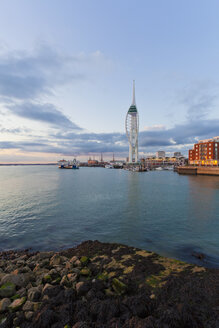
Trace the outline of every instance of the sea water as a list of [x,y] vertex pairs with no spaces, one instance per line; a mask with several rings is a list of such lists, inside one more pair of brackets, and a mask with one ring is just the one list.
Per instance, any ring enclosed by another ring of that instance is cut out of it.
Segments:
[[[61,170],[56,166],[0,166],[0,250],[31,248],[33,250],[58,250],[74,246],[85,240],[98,240],[104,242],[117,242],[157,252],[162,255],[212,267],[219,267],[219,177],[179,175],[170,171],[153,171],[141,173],[122,170],[99,168],[81,168],[77,170]],[[199,261],[193,254],[202,253],[206,255],[204,262]]]

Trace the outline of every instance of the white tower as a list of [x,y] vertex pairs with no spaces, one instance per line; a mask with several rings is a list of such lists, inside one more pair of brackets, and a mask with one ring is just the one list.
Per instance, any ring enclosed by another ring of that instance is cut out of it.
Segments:
[[135,81],[133,81],[133,98],[132,103],[127,113],[126,118],[126,132],[129,143],[129,163],[138,162],[138,142],[139,122],[139,118],[135,100]]

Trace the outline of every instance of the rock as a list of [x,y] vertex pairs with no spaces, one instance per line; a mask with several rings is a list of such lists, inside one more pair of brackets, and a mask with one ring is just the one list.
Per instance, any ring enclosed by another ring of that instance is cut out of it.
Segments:
[[40,265],[38,262],[36,265],[34,264],[33,272],[35,273],[41,269]]
[[34,314],[34,312],[30,311],[26,312],[25,313],[25,317],[27,321],[31,321],[32,318]]
[[18,328],[17,327],[19,328],[19,326],[18,326],[21,321],[18,317],[15,317],[13,320],[14,327]]
[[61,258],[58,254],[54,254],[50,260],[50,266],[53,266],[61,264]]
[[78,276],[80,274],[80,270],[77,268],[72,268],[71,272],[74,273],[76,273]]
[[22,298],[14,300],[9,307],[9,308],[12,312],[16,312],[17,311],[23,306],[26,301],[26,297],[22,297]]
[[82,256],[80,259],[81,264],[84,266],[86,266],[88,264],[89,260],[90,259],[86,256]]
[[[35,327],[44,328],[54,327],[53,326],[53,324],[57,322],[59,322],[59,316],[56,312],[49,308],[48,308],[45,306],[38,314],[36,318],[35,325]],[[61,326],[59,324],[58,327],[60,327]],[[62,325],[61,325],[62,328],[64,326]]]
[[15,286],[20,287],[25,287],[27,284],[27,280],[24,274],[6,274],[1,280],[1,284],[4,284],[9,282],[14,284]]
[[53,256],[54,253],[52,252],[41,252],[37,254],[37,259],[41,260],[51,258],[49,257]]
[[73,256],[70,260],[69,262],[73,264],[77,261],[79,260],[77,256]]
[[50,298],[56,296],[63,288],[61,286],[57,285],[58,286],[53,286],[47,283],[44,287],[43,289],[43,293],[44,297],[46,295]]
[[85,322],[80,321],[82,322],[78,322],[71,328],[89,328],[89,325]]
[[33,302],[33,311],[35,312],[39,310],[42,303],[40,302]]
[[120,295],[125,293],[127,289],[127,286],[122,282],[118,279],[116,278],[114,278],[112,282],[112,286],[115,292]]
[[67,270],[71,270],[73,268],[73,264],[68,261],[67,263],[66,261],[65,267]]
[[0,268],[4,268],[6,262],[4,260],[0,260]]
[[150,299],[148,296],[144,295],[139,295],[141,296],[132,296],[128,298],[127,299],[125,303],[125,304],[131,311],[133,315],[133,316],[137,316],[141,318],[145,318],[146,316],[150,315]]
[[17,295],[20,295],[18,296],[23,297],[27,295],[27,293],[26,288],[22,288],[17,291]]
[[0,320],[0,328],[6,328],[7,326],[7,317],[1,317]]
[[81,264],[80,260],[76,260],[74,263],[74,266],[79,267],[83,266],[82,265],[82,262]]
[[13,300],[17,299],[21,298],[20,294],[16,293],[18,294],[13,295],[11,298],[12,301],[15,301]]
[[16,268],[16,266],[11,264],[9,264],[5,269],[4,271],[8,273],[9,273],[15,270]]
[[106,295],[106,296],[110,297],[115,296],[115,293],[110,289],[108,288],[104,290],[104,291]]
[[3,277],[4,277],[5,273],[0,272],[0,282]]
[[59,277],[57,278],[50,283],[53,285],[55,285],[60,284],[61,280],[61,277]]
[[71,283],[68,279],[66,275],[64,275],[61,280],[60,285],[62,286],[71,287]]
[[71,282],[72,285],[75,281],[76,282],[78,276],[79,275],[75,273],[71,273],[67,275],[68,280]]
[[28,290],[32,288],[34,286],[30,283],[26,286],[27,290]]
[[89,269],[87,268],[83,268],[82,270],[81,268],[80,274],[84,276],[89,276],[91,273]]
[[200,260],[204,260],[205,258],[205,254],[201,253],[198,253],[194,252],[193,251],[192,256],[195,257]]
[[12,297],[15,293],[16,287],[14,283],[8,282],[4,284],[3,284],[0,289],[0,297],[4,298],[4,297],[8,298],[6,297]]
[[0,313],[1,313],[5,312],[8,308],[8,307],[11,303],[10,299],[8,298],[3,298],[0,302]]
[[[12,327],[16,327],[16,328],[20,326],[20,323],[21,325],[25,317],[24,318],[24,313],[23,311],[19,311],[15,313],[16,316],[13,320],[13,322],[14,326]],[[14,313],[13,316],[14,318]]]
[[32,288],[28,290],[28,299],[31,301],[37,301],[39,300],[41,296],[41,292],[39,287],[32,287]]
[[106,288],[105,285],[104,281],[94,279],[92,282],[92,288],[96,290],[94,291],[102,291]]
[[78,282],[76,285],[76,290],[78,295],[81,296],[86,294],[91,288],[91,283],[88,281],[85,282],[81,281],[82,282]]
[[66,275],[69,273],[69,270],[64,267],[63,269],[62,267],[62,271],[61,269],[60,274],[61,276]]
[[32,311],[33,309],[33,302],[27,300],[25,304],[23,306],[22,310],[25,311]]
[[60,276],[56,269],[52,268],[54,269],[51,269],[48,273],[48,275],[50,275],[52,279],[53,280],[54,280],[60,277]]
[[41,267],[44,268],[49,268],[50,264],[50,263],[49,259],[46,259],[42,260],[42,262],[40,264]]
[[44,284],[45,283],[50,283],[52,281],[52,277],[48,274],[44,276],[42,280]]

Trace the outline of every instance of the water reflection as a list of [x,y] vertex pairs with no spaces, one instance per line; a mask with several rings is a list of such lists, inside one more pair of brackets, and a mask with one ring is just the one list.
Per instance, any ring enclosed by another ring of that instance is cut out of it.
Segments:
[[142,232],[140,220],[141,206],[140,207],[141,201],[141,192],[140,175],[135,172],[126,172],[125,195],[123,202],[123,209],[121,218],[121,222],[119,234],[121,239],[123,239],[125,243],[132,245],[136,243],[135,241],[140,239]]
[[211,220],[211,218],[216,212],[217,199],[219,195],[219,178],[212,176],[188,176],[189,187],[188,191],[188,195],[190,202],[190,210],[192,215],[198,219]]

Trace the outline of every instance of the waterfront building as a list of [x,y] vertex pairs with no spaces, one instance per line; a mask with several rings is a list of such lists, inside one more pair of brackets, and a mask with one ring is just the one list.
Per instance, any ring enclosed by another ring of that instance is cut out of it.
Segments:
[[179,158],[179,157],[183,157],[184,156],[180,153],[182,152],[174,152],[174,157]]
[[156,154],[156,158],[165,158],[165,151],[157,151]]
[[189,150],[189,165],[206,166],[204,165],[211,166],[218,166],[219,162],[219,136],[210,139],[200,140],[196,145],[195,143],[194,148]]
[[135,98],[135,81],[133,81],[133,96],[132,103],[127,113],[126,118],[125,126],[126,128],[126,132],[129,144],[129,163],[138,163],[138,143],[139,123],[139,119]]

